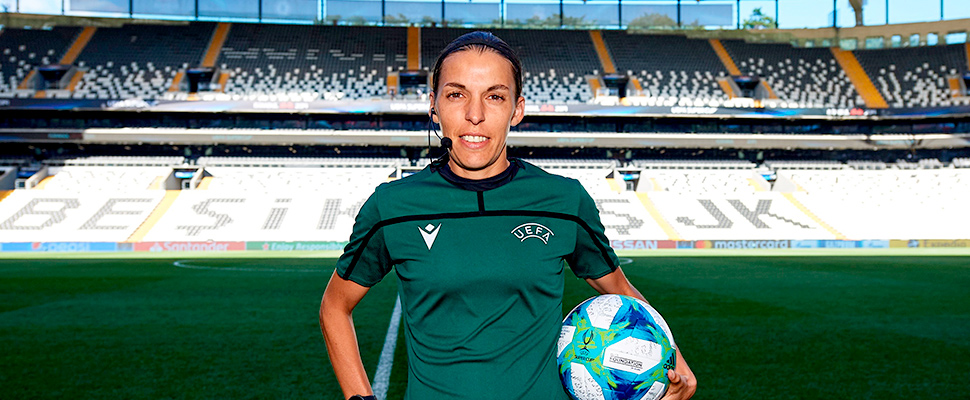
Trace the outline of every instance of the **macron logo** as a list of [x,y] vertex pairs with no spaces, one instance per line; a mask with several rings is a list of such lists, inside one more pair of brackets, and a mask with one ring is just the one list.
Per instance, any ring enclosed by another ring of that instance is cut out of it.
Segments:
[[427,246],[429,251],[432,247],[434,242],[438,234],[441,225],[440,223],[436,226],[429,224],[424,227],[420,227],[418,228]]

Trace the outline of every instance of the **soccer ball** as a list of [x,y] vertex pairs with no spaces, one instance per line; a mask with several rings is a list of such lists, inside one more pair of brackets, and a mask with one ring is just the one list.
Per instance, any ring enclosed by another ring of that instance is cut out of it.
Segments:
[[663,396],[669,383],[666,370],[675,368],[676,353],[673,338],[665,321],[657,311],[643,301],[627,296],[610,294],[593,297],[576,306],[564,319],[558,343],[558,360],[560,377],[568,394],[575,400],[656,400]]

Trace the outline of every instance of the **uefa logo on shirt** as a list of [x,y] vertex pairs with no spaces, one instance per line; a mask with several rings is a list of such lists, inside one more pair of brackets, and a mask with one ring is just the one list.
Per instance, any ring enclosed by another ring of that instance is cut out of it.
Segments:
[[533,238],[540,240],[545,244],[548,244],[549,239],[556,234],[547,227],[537,223],[531,222],[533,223],[526,223],[518,226],[511,231],[512,234],[522,242],[528,239]]

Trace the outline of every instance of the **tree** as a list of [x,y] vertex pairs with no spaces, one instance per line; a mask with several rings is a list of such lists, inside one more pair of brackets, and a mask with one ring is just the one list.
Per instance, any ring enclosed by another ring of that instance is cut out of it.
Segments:
[[777,23],[774,18],[763,13],[760,7],[754,9],[750,17],[744,21],[743,26],[744,29],[773,29],[777,28]]
[[649,14],[644,14],[630,21],[628,24],[628,29],[648,29],[653,28],[655,29],[672,28],[676,26],[676,21],[666,14],[656,13],[651,13]]

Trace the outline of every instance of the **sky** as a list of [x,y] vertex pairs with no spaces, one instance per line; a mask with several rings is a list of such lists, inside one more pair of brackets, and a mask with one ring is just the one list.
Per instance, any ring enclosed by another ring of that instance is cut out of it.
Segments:
[[[775,0],[742,0],[740,8],[742,21],[750,15],[755,8],[761,8],[763,13],[777,18],[781,28],[814,28],[832,26],[833,3],[837,4],[837,18],[839,27],[850,27],[855,25],[855,18],[848,0],[778,0],[778,11],[776,16]],[[970,0],[865,0],[864,21],[866,25],[881,25],[887,23],[902,23],[932,21],[939,20],[942,12],[945,19],[970,18]],[[90,12],[72,11],[72,1],[77,8],[83,5],[102,4],[106,7],[117,5],[127,6],[129,0],[0,0],[0,6],[5,6],[12,12],[19,6],[20,12],[28,13],[61,14],[63,8],[68,14],[81,15],[97,15]],[[288,4],[299,4],[301,9],[306,4],[315,4],[317,0],[263,0],[265,8],[275,1],[286,4],[276,4],[277,9],[295,7]],[[736,0],[682,0],[682,4],[721,5],[736,6]],[[623,0],[624,6],[634,6],[638,4],[655,5],[674,5],[677,1],[649,0]],[[255,4],[257,0],[199,0],[200,4],[212,3],[212,7],[217,7],[217,3],[226,3]],[[195,0],[132,0],[137,3],[143,1],[152,3],[154,7],[170,3],[186,2],[193,5]],[[506,4],[521,3],[547,3],[558,4],[558,0],[505,0]],[[498,3],[500,0],[446,0],[450,3]],[[605,3],[615,3],[615,0],[587,0],[588,4],[601,5]],[[440,0],[406,0],[413,3],[436,2]],[[737,14],[731,16],[732,25],[737,22]],[[581,0],[564,0],[568,3],[581,3]],[[335,0],[345,3],[349,0]],[[375,0],[361,0],[368,3]]]

